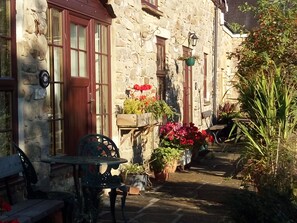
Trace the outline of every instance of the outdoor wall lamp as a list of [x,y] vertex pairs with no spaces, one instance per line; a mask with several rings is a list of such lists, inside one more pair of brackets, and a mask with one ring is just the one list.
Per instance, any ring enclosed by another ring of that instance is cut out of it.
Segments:
[[196,36],[195,32],[189,32],[188,37],[188,45],[189,47],[191,43],[191,47],[192,45],[193,47],[196,46],[198,39],[197,34]]

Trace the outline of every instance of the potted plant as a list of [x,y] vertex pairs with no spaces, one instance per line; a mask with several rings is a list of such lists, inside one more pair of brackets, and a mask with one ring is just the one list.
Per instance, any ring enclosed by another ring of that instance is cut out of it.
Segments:
[[186,65],[188,66],[192,66],[194,65],[196,60],[200,58],[199,57],[194,55],[191,55],[187,56],[182,56],[178,57],[178,60],[181,60],[185,61]]
[[150,168],[154,173],[156,179],[158,180],[162,180],[164,181],[168,179],[169,175],[168,169],[172,164],[175,160],[179,160],[181,155],[181,151],[180,150],[176,148],[166,147],[157,147],[157,148],[153,150],[150,160],[149,165],[150,163]]
[[[122,114],[117,114],[117,125],[124,127],[140,127],[148,125],[154,123],[161,118],[165,117],[171,119],[175,114],[172,108],[163,100],[158,100],[155,96],[143,94],[142,92],[151,88],[151,85],[133,85],[134,92],[130,93],[129,97],[125,99],[122,110]],[[139,92],[141,94],[135,94]]]
[[191,161],[199,158],[204,155],[208,153],[204,150],[210,151],[206,148],[208,144],[213,142],[214,140],[213,136],[204,130],[200,130],[194,123],[189,123],[189,124],[177,122],[168,122],[160,127],[160,146],[173,148],[179,148],[182,152],[182,157],[185,157],[181,161],[181,166],[185,166],[185,165],[189,166]]
[[126,184],[131,186],[136,187],[141,191],[144,191],[145,189],[148,185],[148,176],[147,171],[144,165],[141,165],[137,163],[134,164],[132,163],[128,164],[122,164],[120,170],[122,178],[125,183]]

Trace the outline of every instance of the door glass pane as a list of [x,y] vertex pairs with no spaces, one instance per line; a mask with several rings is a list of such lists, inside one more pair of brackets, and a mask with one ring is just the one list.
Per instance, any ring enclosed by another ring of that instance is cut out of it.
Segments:
[[84,27],[80,26],[78,27],[79,29],[79,49],[84,50],[86,49],[86,31]]
[[79,52],[79,76],[82,77],[87,77],[87,71],[86,71],[87,69],[86,64],[87,66],[86,62],[87,64],[86,57],[86,52]]
[[75,24],[71,23],[70,26],[70,44],[71,48],[77,48],[77,26]]
[[78,74],[78,52],[74,50],[71,50],[71,76],[76,76],[77,78]]
[[64,133],[63,122],[59,120],[55,122],[55,139],[56,153],[63,153],[63,149],[64,145],[63,143]]
[[0,156],[10,155],[10,144],[12,140],[12,112],[11,108],[12,104],[12,99],[11,94],[10,92],[0,91]]
[[86,40],[86,27],[85,27],[71,23],[70,29],[71,35],[71,76],[74,77],[87,77],[87,61]]

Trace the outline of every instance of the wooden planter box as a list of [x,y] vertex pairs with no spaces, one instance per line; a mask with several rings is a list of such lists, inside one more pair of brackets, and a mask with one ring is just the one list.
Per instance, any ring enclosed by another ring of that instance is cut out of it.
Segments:
[[117,117],[116,124],[120,127],[141,127],[149,125],[151,123],[152,115],[151,113],[146,113],[142,114],[118,114]]

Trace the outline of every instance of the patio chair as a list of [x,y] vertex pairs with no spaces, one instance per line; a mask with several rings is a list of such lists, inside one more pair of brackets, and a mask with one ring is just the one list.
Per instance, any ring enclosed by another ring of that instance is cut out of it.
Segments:
[[23,166],[24,172],[24,177],[26,186],[26,190],[27,194],[26,195],[27,199],[44,199],[63,200],[64,202],[64,207],[62,210],[63,218],[63,222],[66,223],[72,223],[76,221],[75,219],[75,215],[76,211],[75,210],[78,206],[77,202],[75,200],[75,196],[73,193],[61,191],[45,191],[39,190],[36,186],[37,182],[38,184],[38,179],[37,174],[33,165],[23,150],[22,150],[14,143],[13,142],[13,146],[20,158]]
[[[117,169],[119,165],[108,165],[104,171],[101,169],[102,167],[91,165],[81,165],[81,183],[85,201],[85,206],[86,210],[89,210],[92,220],[92,222],[96,222],[98,214],[99,199],[98,197],[100,193],[102,193],[104,189],[110,189],[109,195],[110,201],[110,209],[112,217],[112,221],[115,223],[116,222],[115,211],[115,204],[118,191],[122,193],[121,202],[122,215],[125,222],[126,220],[124,213],[125,204],[127,193],[127,188],[119,175],[112,175],[111,173],[112,169]],[[90,134],[81,138],[79,144],[79,155],[84,156],[108,157],[112,157],[119,158],[119,149],[111,139],[103,135],[97,134]]]

